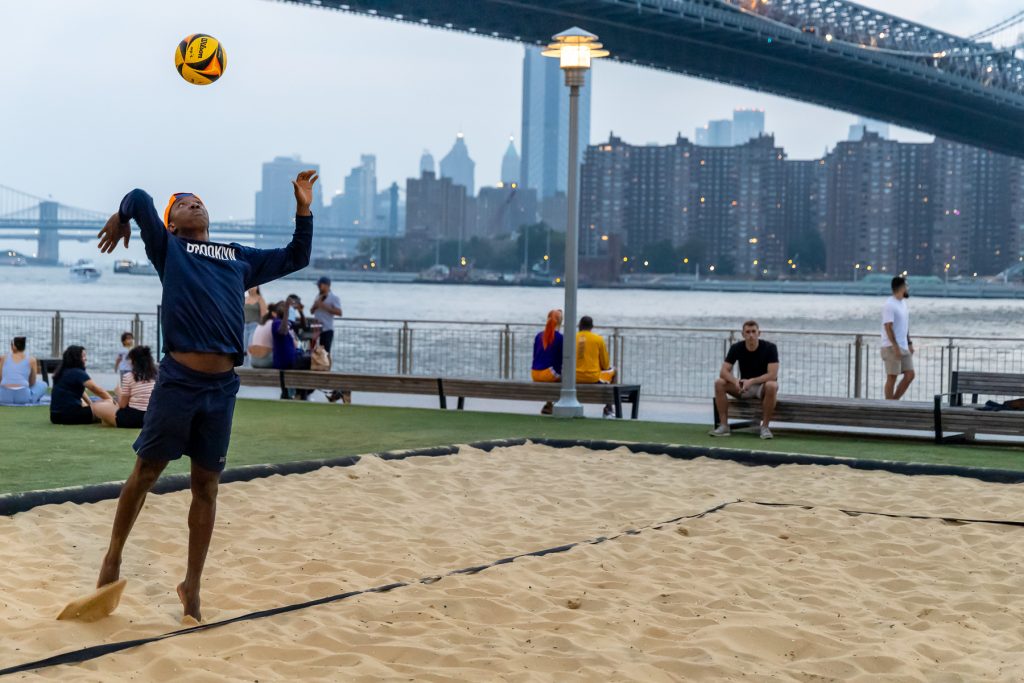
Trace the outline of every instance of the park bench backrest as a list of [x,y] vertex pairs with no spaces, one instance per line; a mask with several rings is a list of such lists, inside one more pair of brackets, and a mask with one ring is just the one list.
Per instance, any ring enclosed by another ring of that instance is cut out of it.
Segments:
[[988,373],[984,372],[954,371],[950,393],[958,394],[971,395],[973,403],[978,395],[997,396],[1024,397],[1024,374]]

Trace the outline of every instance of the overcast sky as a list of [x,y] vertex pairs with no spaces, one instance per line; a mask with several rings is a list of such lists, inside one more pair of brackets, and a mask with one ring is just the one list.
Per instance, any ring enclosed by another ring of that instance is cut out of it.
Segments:
[[[332,196],[361,153],[376,153],[379,187],[416,173],[423,148],[440,160],[461,130],[476,163],[476,185],[496,183],[509,134],[519,137],[522,46],[490,39],[262,0],[146,0],[0,0],[6,59],[0,77],[0,183],[86,209],[113,211],[124,192],[139,185],[161,199],[172,191],[193,190],[203,195],[215,219],[253,217],[261,163],[283,153],[321,164],[325,197]],[[745,90],[605,61],[594,66],[591,142],[603,140],[611,130],[631,143],[670,143],[678,131],[691,138],[695,127],[713,118],[728,118],[735,107],[764,107],[767,127],[792,158],[812,158],[844,137],[855,116]],[[867,0],[862,3],[964,36],[1022,9],[1023,0]],[[173,51],[182,37],[197,31],[221,38],[228,55],[227,75],[215,85],[200,88],[183,82],[173,67]],[[898,139],[923,140],[927,136],[896,129]]]

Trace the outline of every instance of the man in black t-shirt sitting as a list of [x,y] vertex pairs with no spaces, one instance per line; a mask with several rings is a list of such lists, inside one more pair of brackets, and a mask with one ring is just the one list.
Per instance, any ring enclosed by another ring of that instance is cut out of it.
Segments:
[[[708,434],[712,436],[730,436],[728,419],[729,395],[739,398],[760,400],[762,404],[762,420],[760,430],[760,439],[773,439],[769,426],[775,408],[778,390],[778,377],[779,361],[777,348],[773,343],[761,340],[757,321],[749,320],[743,324],[742,333],[744,340],[731,346],[721,367],[719,376],[715,382],[715,404],[720,424]],[[734,375],[733,370],[737,362],[740,367],[740,380]]]

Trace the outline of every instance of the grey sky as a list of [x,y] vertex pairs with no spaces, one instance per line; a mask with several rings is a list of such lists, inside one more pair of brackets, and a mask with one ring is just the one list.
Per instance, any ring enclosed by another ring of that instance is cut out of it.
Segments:
[[[521,46],[455,33],[260,0],[88,0],[1,1],[0,12],[8,61],[0,75],[0,183],[88,209],[112,211],[125,191],[139,185],[161,199],[172,191],[193,190],[203,195],[215,218],[252,217],[261,163],[278,154],[297,154],[322,166],[325,198],[333,194],[362,152],[377,154],[379,186],[416,174],[421,151],[427,147],[439,161],[461,130],[476,162],[476,185],[496,183],[508,136],[520,134]],[[727,118],[736,106],[766,108],[767,127],[793,158],[811,158],[844,137],[853,116],[736,88],[603,61],[594,68],[592,141],[605,139],[610,130],[632,143],[670,143],[678,130],[688,137],[709,118]],[[1022,0],[869,0],[863,3],[954,33],[970,34],[1021,9]],[[227,76],[212,86],[187,85],[173,69],[173,50],[184,34],[201,31],[221,38],[228,54]],[[895,131],[900,139],[927,139],[909,131]]]

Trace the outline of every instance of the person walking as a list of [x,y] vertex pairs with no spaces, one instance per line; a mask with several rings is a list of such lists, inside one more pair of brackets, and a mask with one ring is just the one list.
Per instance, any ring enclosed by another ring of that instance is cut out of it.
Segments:
[[[901,276],[895,276],[891,282],[892,295],[885,302],[882,312],[881,355],[885,369],[886,377],[884,388],[884,395],[886,400],[900,400],[916,377],[913,362],[914,347],[909,335],[909,311],[907,305],[909,289],[906,279]],[[901,374],[902,378],[897,386],[897,379]]]

